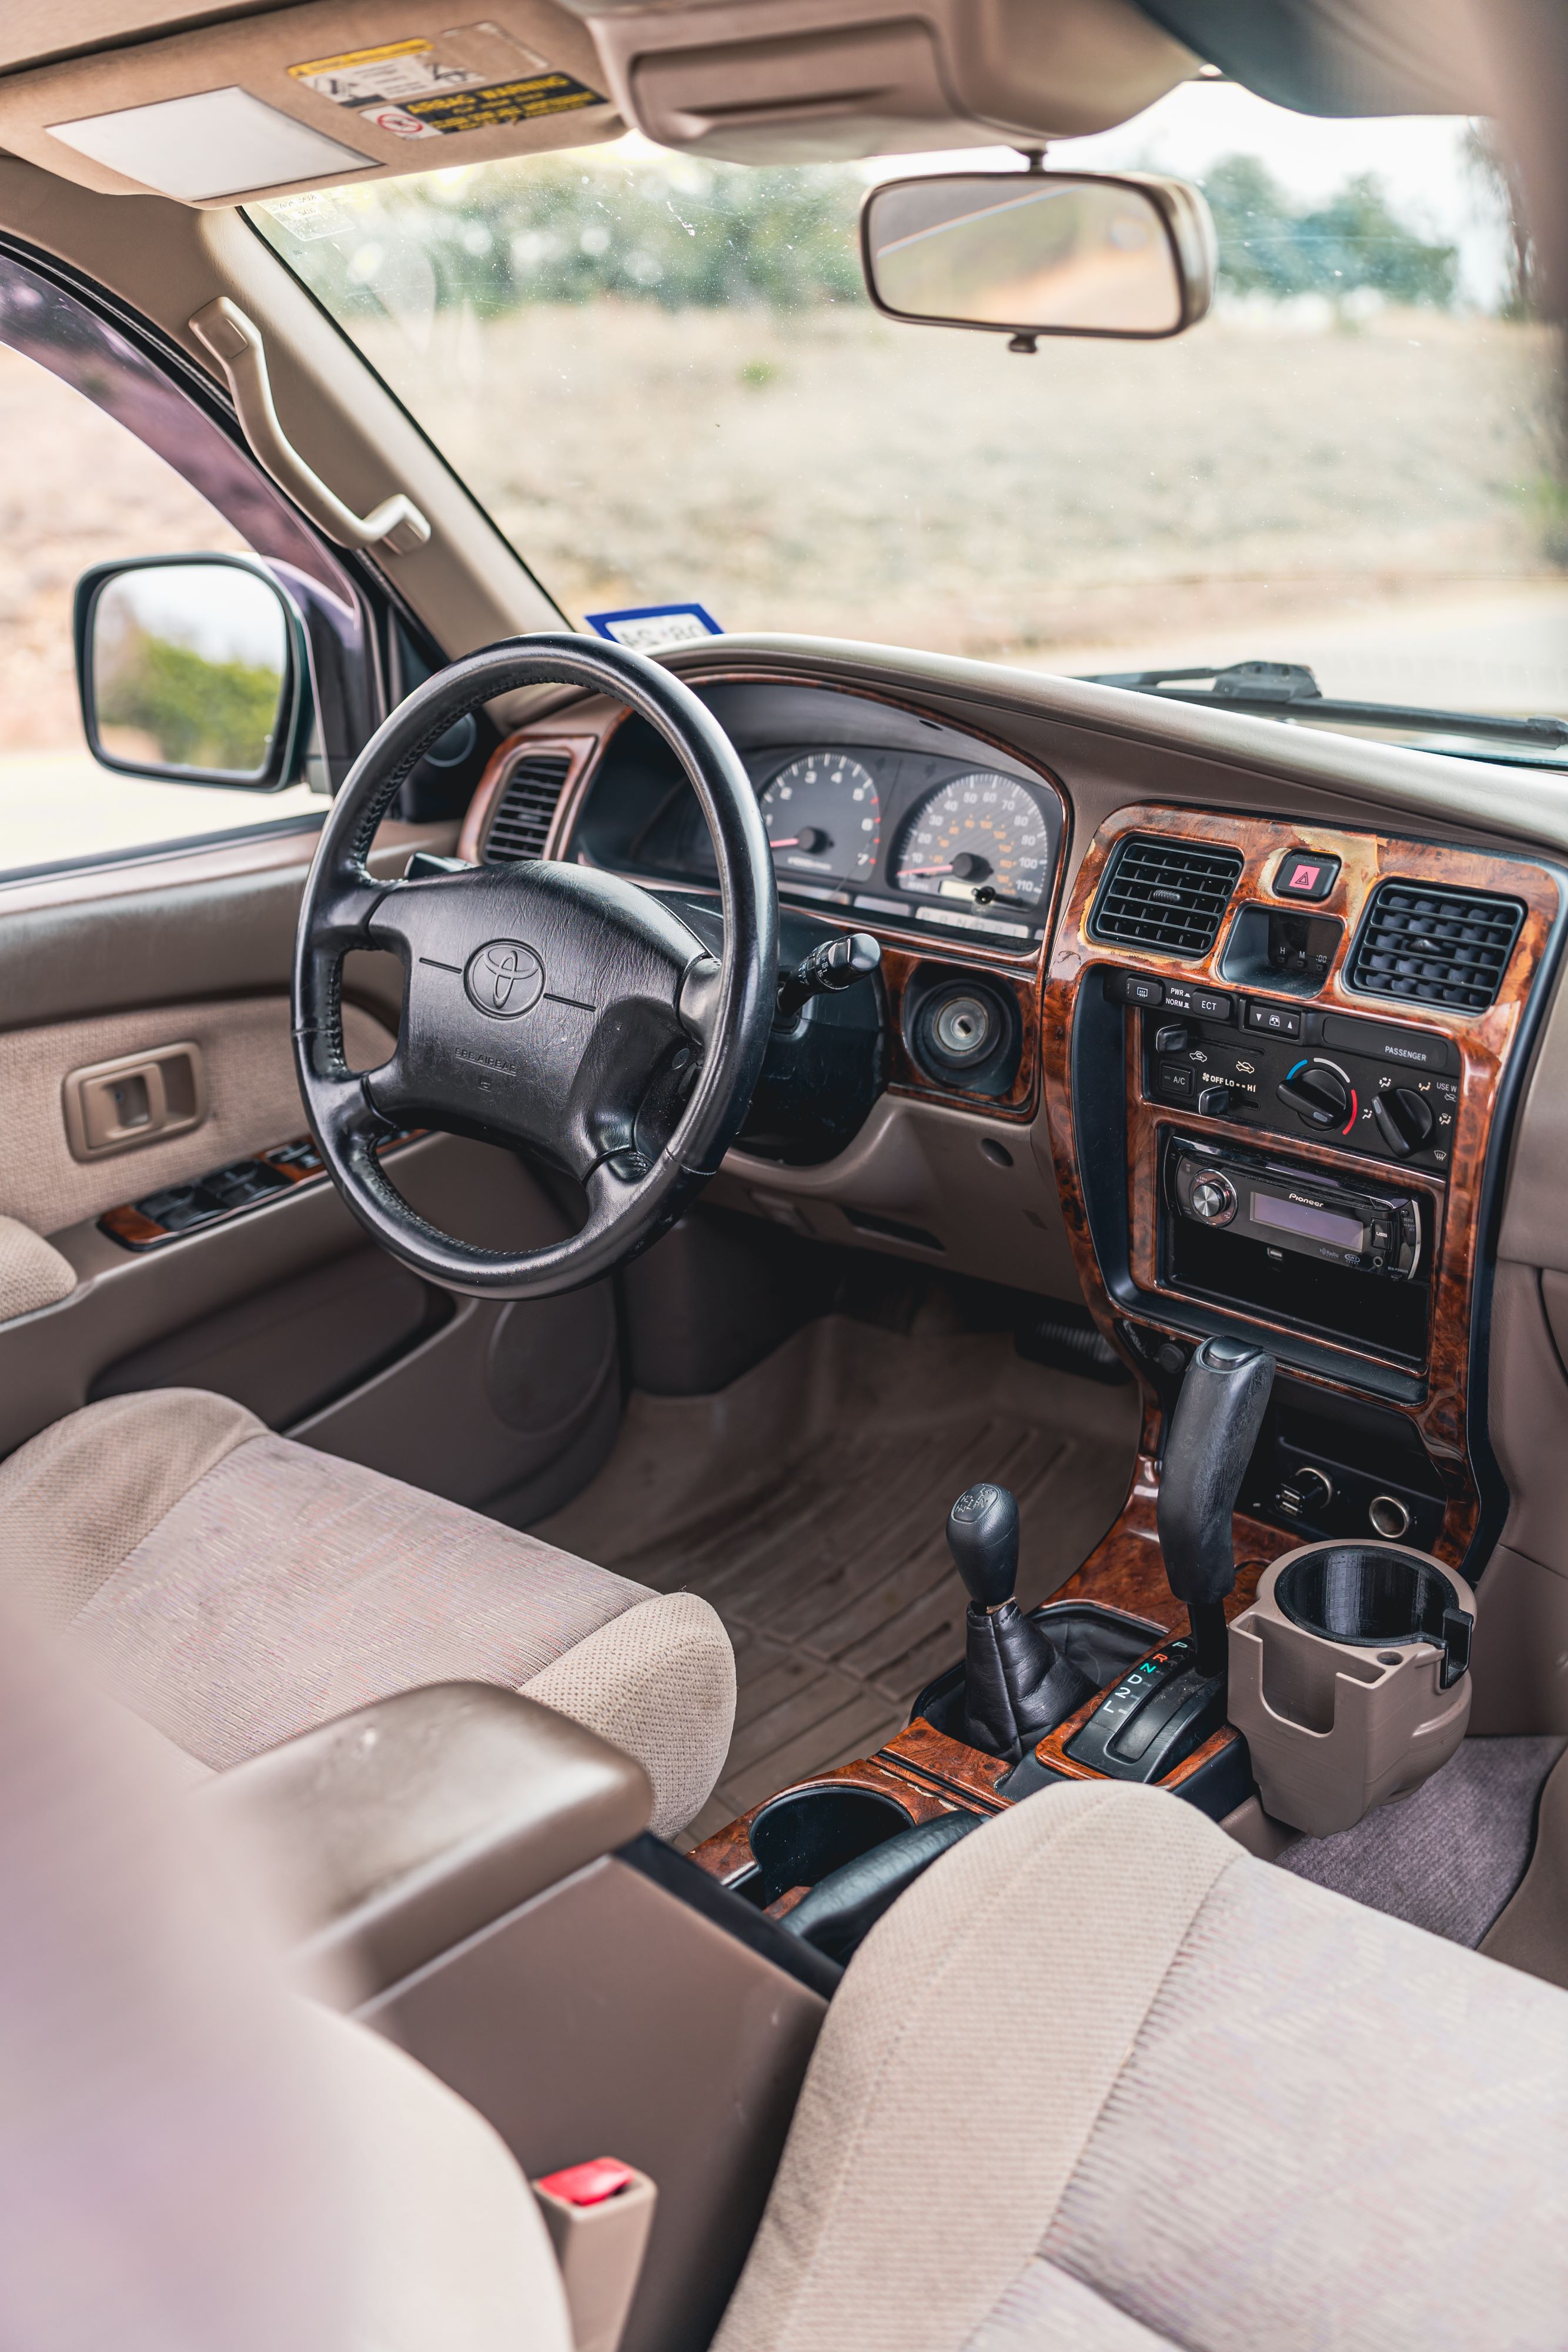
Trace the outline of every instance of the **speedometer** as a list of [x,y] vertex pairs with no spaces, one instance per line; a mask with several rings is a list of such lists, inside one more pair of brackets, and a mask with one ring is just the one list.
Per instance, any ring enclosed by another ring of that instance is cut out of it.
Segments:
[[950,779],[917,806],[899,842],[893,879],[901,891],[982,906],[992,904],[1036,908],[1046,895],[1051,874],[1051,845],[1046,820],[1030,791],[1023,783],[991,772],[974,772]]
[[778,872],[851,884],[869,878],[875,871],[881,835],[881,805],[876,785],[867,767],[841,751],[810,752],[793,761],[772,778],[760,797],[760,808]]

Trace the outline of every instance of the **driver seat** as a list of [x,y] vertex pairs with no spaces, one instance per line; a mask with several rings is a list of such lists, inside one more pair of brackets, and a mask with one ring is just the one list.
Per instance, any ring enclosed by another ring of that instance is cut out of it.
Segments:
[[694,1593],[662,1594],[382,1474],[277,1435],[241,1405],[211,1391],[166,1389],[95,1402],[52,1424],[0,1465],[0,1588],[89,1652],[122,1702],[206,1769],[217,1771],[365,1703],[432,1683],[467,1679],[507,1686],[570,1717],[641,1762],[654,1790],[653,1829],[668,1837],[695,1818],[719,1776],[733,1729],[736,1682],[730,1641],[715,1610]]

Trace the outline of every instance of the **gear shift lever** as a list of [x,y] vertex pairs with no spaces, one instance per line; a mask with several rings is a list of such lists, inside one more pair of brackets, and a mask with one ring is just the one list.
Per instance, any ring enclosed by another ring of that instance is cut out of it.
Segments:
[[1092,1693],[1096,1685],[1061,1652],[1038,1622],[1021,1612],[1014,1597],[1019,1559],[1019,1512],[1015,1496],[1004,1487],[984,1483],[967,1489],[951,1507],[946,1530],[950,1549],[971,1599],[967,1613],[965,1736],[971,1746],[1016,1761],[1029,1741],[1054,1727]]
[[1166,1441],[1156,1509],[1157,1527],[1165,1567],[1172,1591],[1186,1606],[1200,1673],[1224,1675],[1228,1645],[1223,1601],[1236,1581],[1231,1518],[1243,1474],[1258,1435],[1275,1375],[1275,1360],[1262,1349],[1236,1339],[1211,1337],[1201,1343],[1187,1367]]

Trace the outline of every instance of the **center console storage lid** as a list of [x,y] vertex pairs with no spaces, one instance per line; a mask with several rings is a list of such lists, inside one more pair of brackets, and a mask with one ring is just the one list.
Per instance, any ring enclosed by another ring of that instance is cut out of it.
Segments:
[[220,1775],[195,1798],[262,1850],[303,1967],[345,1980],[340,1989],[351,2000],[375,1994],[561,1880],[638,1836],[652,1816],[653,1792],[641,1765],[569,1718],[503,1687],[451,1682],[392,1696],[299,1736]]

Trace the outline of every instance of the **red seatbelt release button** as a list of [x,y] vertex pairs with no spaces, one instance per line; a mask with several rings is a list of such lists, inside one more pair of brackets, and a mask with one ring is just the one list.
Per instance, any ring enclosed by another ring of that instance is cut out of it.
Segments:
[[571,2207],[583,2208],[599,2205],[618,2195],[642,2177],[630,2165],[612,2158],[601,2158],[574,2165],[536,2180],[535,2187]]

